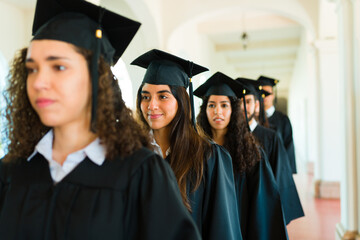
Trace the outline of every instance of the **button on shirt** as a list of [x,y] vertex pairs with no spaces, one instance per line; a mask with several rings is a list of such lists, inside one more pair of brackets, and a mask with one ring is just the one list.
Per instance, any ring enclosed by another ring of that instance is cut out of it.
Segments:
[[27,160],[30,161],[38,153],[42,155],[49,163],[49,167],[51,176],[54,182],[56,183],[60,181],[67,175],[80,163],[87,157],[93,162],[98,165],[102,165],[105,160],[106,152],[105,147],[100,144],[99,138],[97,138],[87,146],[84,148],[68,155],[66,159],[61,166],[59,163],[52,159],[53,130],[50,130],[38,143],[35,147],[34,151]]
[[275,107],[273,106],[270,107],[270,108],[266,110],[266,115],[268,118],[272,116],[273,115],[275,111]]

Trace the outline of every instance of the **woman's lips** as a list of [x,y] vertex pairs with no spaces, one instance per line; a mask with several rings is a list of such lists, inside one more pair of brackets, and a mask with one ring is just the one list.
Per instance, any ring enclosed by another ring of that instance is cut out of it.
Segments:
[[36,104],[39,108],[43,108],[48,106],[54,103],[56,101],[49,99],[44,98],[40,98],[36,100]]
[[162,115],[163,114],[149,114],[149,116],[148,114],[149,118],[153,120],[156,119],[160,118]]
[[217,123],[223,122],[224,120],[220,118],[216,118],[213,120]]

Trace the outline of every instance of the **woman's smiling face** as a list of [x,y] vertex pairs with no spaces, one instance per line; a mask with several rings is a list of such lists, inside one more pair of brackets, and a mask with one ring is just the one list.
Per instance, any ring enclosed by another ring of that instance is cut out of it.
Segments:
[[174,118],[177,112],[178,108],[178,104],[176,99],[173,95],[170,89],[169,85],[157,85],[145,83],[141,91],[141,103],[140,105],[143,116],[146,120],[152,130],[158,130],[168,126]]

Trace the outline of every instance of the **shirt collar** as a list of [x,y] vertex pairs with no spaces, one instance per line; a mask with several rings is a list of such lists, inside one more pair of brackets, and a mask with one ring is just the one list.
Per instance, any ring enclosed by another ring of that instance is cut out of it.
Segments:
[[252,133],[257,126],[258,125],[256,120],[254,119],[252,123],[249,127],[250,127],[250,130]]
[[[161,157],[163,156],[162,153],[161,147],[158,145],[155,139],[153,134],[153,130],[150,130],[149,134],[151,139],[151,143],[153,147],[154,145],[154,152],[161,156]],[[170,148],[168,148],[166,152],[166,158],[170,153]]]
[[[105,146],[101,145],[100,140],[101,139],[97,138],[96,139],[84,148],[75,153],[82,152],[93,162],[98,165],[102,165],[105,160],[106,156],[106,150]],[[52,160],[52,154],[53,134],[53,130],[50,130],[49,132],[45,134],[35,147],[35,148],[34,152],[26,159],[29,161],[38,153],[44,156],[44,158],[48,160],[48,161]]]
[[266,110],[266,114],[268,118],[272,116],[273,115],[275,111],[275,107],[273,106],[270,107],[270,108]]

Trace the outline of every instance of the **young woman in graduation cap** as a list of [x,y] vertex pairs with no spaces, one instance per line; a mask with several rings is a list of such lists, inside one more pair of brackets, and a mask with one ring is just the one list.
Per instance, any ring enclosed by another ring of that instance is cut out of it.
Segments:
[[110,70],[110,64],[119,58],[135,34],[140,24],[84,1],[76,0],[38,0],[33,29],[34,37],[28,48],[21,51],[20,55],[15,58],[7,98],[8,102],[7,117],[9,124],[8,132],[10,143],[8,153],[0,163],[0,239],[201,239],[200,233],[182,201],[175,177],[167,163],[151,151],[143,147],[151,147],[147,136],[136,123],[121,97],[121,92]]
[[203,99],[199,114],[197,117],[197,123],[202,130],[217,143],[225,147],[229,152],[232,158],[236,188],[238,204],[240,224],[243,238],[252,240],[261,239],[271,239],[276,240],[287,239],[287,232],[282,210],[280,198],[277,186],[269,163],[266,156],[249,131],[246,123],[240,108],[239,100],[243,95],[244,87],[229,77],[222,73],[218,72],[212,76],[193,93]]
[[191,213],[204,239],[242,239],[237,214],[237,208],[231,159],[228,153],[221,147],[208,141],[197,133],[192,122],[191,114],[193,111],[191,99],[192,89],[190,89],[190,99],[186,90],[190,83],[189,78],[208,69],[165,52],[154,49],[140,56],[131,63],[147,69],[144,78],[137,95],[137,113],[138,117],[147,130],[151,133],[155,150],[168,161],[176,177],[184,204]]

